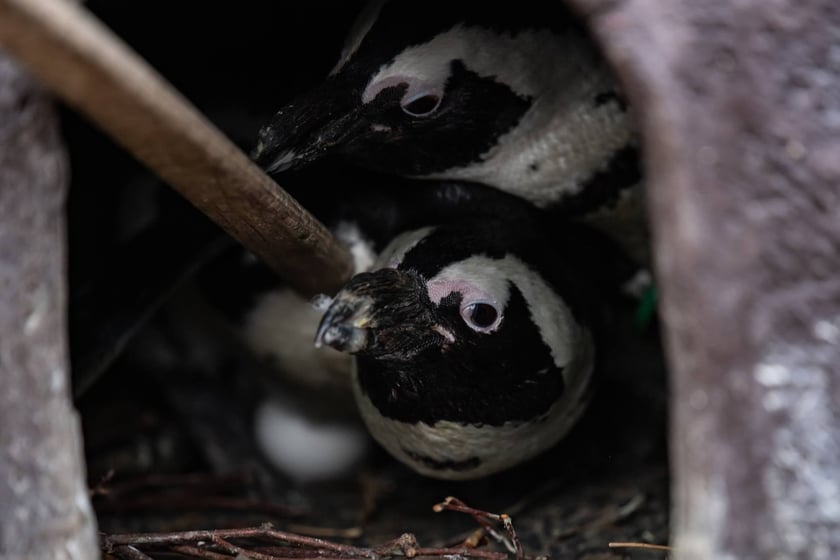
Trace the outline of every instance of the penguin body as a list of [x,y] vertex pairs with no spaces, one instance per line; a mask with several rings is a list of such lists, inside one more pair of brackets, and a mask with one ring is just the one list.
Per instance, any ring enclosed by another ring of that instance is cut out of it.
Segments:
[[566,231],[557,244],[544,244],[546,232],[538,218],[511,217],[470,220],[423,228],[400,235],[383,251],[372,271],[356,275],[334,298],[319,327],[315,341],[355,355],[354,390],[359,408],[372,435],[395,457],[423,475],[446,479],[473,479],[504,470],[539,454],[561,440],[586,408],[594,381],[596,334],[599,328],[604,276],[588,255],[587,238],[594,232]]
[[[322,390],[344,391],[349,389],[351,380],[351,362],[347,356],[327,346],[314,349],[312,340],[323,313],[293,291],[261,263],[238,247],[232,247],[225,256],[207,265],[199,276],[202,289],[213,305],[220,309],[233,327],[233,331],[254,354],[273,365],[283,377],[301,386]],[[432,224],[479,223],[502,215],[507,217],[506,223],[513,223],[514,216],[527,221],[534,211],[518,197],[478,184],[444,181],[416,181],[386,177],[369,178],[367,182],[354,183],[354,188],[338,194],[304,193],[306,204],[350,250],[354,261],[354,273],[369,271],[388,247],[398,246],[396,240],[404,230],[414,230]]]
[[284,106],[261,132],[255,156],[268,171],[296,170],[329,154],[339,154],[351,162],[381,172],[414,178],[471,181],[491,186],[545,207],[564,205],[584,214],[616,200],[619,192],[640,182],[635,125],[617,84],[580,23],[572,15],[540,2],[504,4],[433,2],[424,4],[422,14],[394,1],[371,3],[353,29],[338,64],[323,83]]

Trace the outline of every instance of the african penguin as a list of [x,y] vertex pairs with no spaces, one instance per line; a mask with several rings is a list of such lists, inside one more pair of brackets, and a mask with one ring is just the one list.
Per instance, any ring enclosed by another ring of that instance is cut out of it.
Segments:
[[[311,340],[323,313],[295,293],[255,258],[237,247],[204,268],[199,277],[205,294],[226,316],[245,345],[258,356],[273,364],[286,378],[297,384],[321,390],[349,388],[351,362],[347,356],[328,347],[312,348]],[[419,181],[388,177],[366,177],[368,181],[354,185],[341,195],[322,196],[321,192],[306,200],[307,205],[351,251],[355,273],[369,271],[378,256],[401,232],[434,224],[498,222],[497,216],[506,216],[505,223],[514,224],[515,218],[527,223],[534,214],[544,214],[517,197],[479,184],[448,181],[423,181],[422,188],[416,185]],[[616,273],[632,276],[632,266],[621,260]],[[594,255],[602,250],[593,248]]]
[[333,299],[317,330],[316,342],[355,355],[354,390],[359,408],[372,435],[392,455],[421,474],[442,479],[474,479],[502,471],[543,452],[563,438],[586,408],[596,373],[596,341],[601,321],[600,308],[606,288],[600,259],[592,259],[585,240],[590,232],[568,231],[555,237],[557,243],[547,244],[539,219],[514,216],[472,219],[422,228],[397,235],[370,271],[356,275]]
[[562,206],[581,216],[615,203],[622,192],[640,182],[636,125],[616,82],[579,20],[552,2],[493,3],[430,1],[416,8],[397,2],[373,1],[367,6],[351,31],[339,61],[325,81],[283,107],[261,131],[253,157],[270,172],[298,169],[326,155],[337,154],[356,164],[390,174],[420,178],[452,179],[482,183],[513,194],[544,207]]

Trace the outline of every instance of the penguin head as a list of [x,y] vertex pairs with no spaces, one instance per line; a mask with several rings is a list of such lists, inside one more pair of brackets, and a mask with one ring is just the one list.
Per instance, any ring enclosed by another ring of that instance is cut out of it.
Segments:
[[424,3],[422,10],[407,10],[403,3],[375,2],[364,12],[351,33],[338,65],[324,82],[283,107],[261,131],[254,158],[270,172],[300,168],[330,153],[343,156],[352,163],[385,173],[424,178],[460,179],[479,182],[518,194],[525,188],[525,199],[560,198],[535,192],[550,184],[570,192],[607,164],[615,151],[625,147],[632,135],[624,106],[616,92],[616,87],[582,27],[571,16],[532,1],[520,6],[433,1]]
[[[493,42],[497,34],[495,30],[466,28],[472,10],[431,2],[419,15],[406,10],[402,3],[374,1],[360,15],[349,35],[339,61],[325,81],[280,109],[271,122],[260,131],[255,157],[268,171],[280,171],[302,167],[324,155],[336,153],[366,167],[402,175],[420,175],[450,167],[460,160],[473,160],[490,147],[494,138],[512,126],[529,107],[529,99],[489,75],[480,76],[475,68],[468,68],[465,61],[480,41]],[[441,148],[450,144],[453,137],[461,138],[459,154],[441,154]]]
[[558,262],[563,259],[533,235],[500,227],[489,219],[478,224],[462,223],[423,229],[401,235],[381,254],[378,269],[355,276],[336,296],[319,326],[315,344],[326,344],[356,355],[355,390],[360,410],[373,436],[393,455],[420,473],[439,478],[462,479],[481,477],[508,468],[554,445],[571,427],[586,405],[594,361],[592,336],[583,304],[586,292]]

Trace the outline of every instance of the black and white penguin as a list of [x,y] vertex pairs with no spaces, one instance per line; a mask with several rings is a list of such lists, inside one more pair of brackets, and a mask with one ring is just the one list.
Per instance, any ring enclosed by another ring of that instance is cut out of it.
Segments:
[[640,182],[636,126],[616,82],[579,20],[556,4],[542,2],[508,3],[443,2],[434,0],[417,7],[398,2],[371,1],[353,27],[337,65],[323,83],[284,106],[261,132],[254,156],[270,173],[300,168],[326,155],[337,154],[352,162],[381,172],[418,178],[472,181],[498,188],[542,206],[563,205],[582,215],[613,201],[621,191]]
[[[354,390],[359,408],[371,434],[392,455],[421,474],[444,479],[472,479],[496,473],[538,455],[562,439],[587,407],[596,374],[597,340],[603,303],[610,298],[610,274],[604,270],[604,240],[577,226],[562,226],[576,231],[548,232],[539,217],[514,211],[505,217],[483,217],[409,231],[396,237],[380,255],[371,271],[356,275],[332,300],[318,328],[316,342],[355,355]],[[548,234],[557,242],[544,242]]]
[[[479,184],[447,181],[417,181],[382,176],[374,177],[365,175],[366,182],[351,180],[352,188],[338,196],[325,197],[319,192],[309,200],[307,191],[302,192],[305,203],[351,251],[356,274],[370,270],[383,250],[402,232],[430,225],[495,223],[499,227],[517,227],[516,220],[528,221],[535,215],[549,217],[517,197]],[[200,274],[201,286],[212,302],[224,312],[247,347],[257,355],[271,362],[288,377],[303,385],[319,389],[349,387],[350,359],[328,347],[314,348],[311,341],[323,313],[293,291],[255,258],[237,248],[231,248],[226,255],[208,264]],[[556,243],[553,239],[543,239],[542,243]],[[554,231],[566,231],[558,227]]]

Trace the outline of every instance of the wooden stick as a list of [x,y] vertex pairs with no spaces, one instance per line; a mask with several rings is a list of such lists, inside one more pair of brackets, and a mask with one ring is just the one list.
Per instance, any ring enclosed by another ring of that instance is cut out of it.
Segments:
[[81,7],[67,0],[0,0],[0,43],[58,95],[86,115],[124,147],[279,274],[302,294],[309,296],[320,292],[334,293],[352,273],[349,254],[322,225],[268,177],[170,85],[117,37]]

